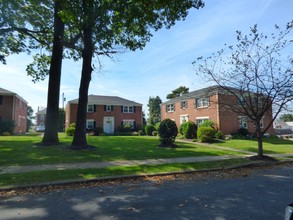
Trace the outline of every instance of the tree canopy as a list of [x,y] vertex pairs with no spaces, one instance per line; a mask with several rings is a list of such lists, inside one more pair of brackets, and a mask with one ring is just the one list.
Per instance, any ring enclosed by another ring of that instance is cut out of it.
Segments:
[[171,92],[173,93],[168,94],[166,97],[166,99],[170,99],[183,95],[181,94],[185,94],[189,93],[189,88],[188,88],[184,86],[181,86],[176,89]]
[[292,122],[293,120],[293,114],[291,114],[287,113],[289,114],[284,114],[280,115],[280,119],[285,122]]
[[[238,101],[239,105],[232,104],[228,102],[221,104],[226,104],[232,110],[248,117],[255,124],[255,131],[258,141],[258,156],[262,158],[263,154],[262,139],[264,134],[270,127],[277,116],[286,105],[293,100],[293,59],[291,55],[292,47],[292,36],[293,20],[282,30],[279,26],[275,25],[275,32],[268,36],[258,31],[257,25],[253,26],[248,35],[244,35],[239,31],[237,31],[237,44],[229,46],[206,58],[200,57],[193,63],[201,74],[207,79],[217,84],[229,94],[233,95]],[[269,123],[262,129],[261,123],[262,119],[273,108],[274,114]]]
[[154,125],[158,122],[162,121],[161,120],[161,109],[160,105],[162,102],[162,101],[159,96],[155,96],[157,97],[149,97],[148,105],[147,105],[149,110],[149,114],[148,123]]

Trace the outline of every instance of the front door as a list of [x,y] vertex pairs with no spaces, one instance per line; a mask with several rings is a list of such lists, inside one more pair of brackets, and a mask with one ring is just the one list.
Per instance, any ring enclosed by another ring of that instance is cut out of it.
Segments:
[[113,134],[114,132],[114,117],[104,117],[103,122],[103,127],[104,133],[109,134]]

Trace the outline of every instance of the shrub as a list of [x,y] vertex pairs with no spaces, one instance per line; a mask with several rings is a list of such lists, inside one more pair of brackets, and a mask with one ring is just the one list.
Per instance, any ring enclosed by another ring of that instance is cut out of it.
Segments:
[[158,131],[159,127],[161,122],[157,122],[155,125],[156,130]]
[[179,128],[179,132],[184,138],[191,139],[196,137],[197,127],[195,123],[190,121],[186,122],[185,122],[181,124]]
[[158,135],[158,131],[153,131],[152,134],[152,136],[157,136]]
[[68,127],[66,130],[66,135],[69,136],[73,136],[75,132],[75,127]]
[[141,136],[145,135],[145,132],[142,130],[138,130],[138,135]]
[[201,127],[203,126],[199,127],[197,131],[197,135],[198,139],[202,142],[206,142],[209,143],[213,141],[214,140],[216,131],[211,127]]
[[205,120],[204,122],[199,125],[199,127],[210,127],[216,129],[217,125],[216,127],[216,123],[211,120]]
[[102,127],[97,127],[94,129],[94,133],[97,137],[98,136],[102,135],[104,130],[103,129]]
[[161,143],[165,145],[171,145],[175,140],[178,133],[178,129],[176,123],[170,119],[166,119],[162,121],[159,127],[158,131],[160,138]]
[[0,121],[0,134],[3,134],[5,132],[9,132],[7,133],[13,134],[15,126],[15,124],[13,120],[8,120],[6,121]]
[[224,135],[222,131],[218,130],[217,132],[216,130],[215,137],[215,138],[220,139],[224,139]]
[[8,132],[3,132],[2,135],[5,136],[9,136],[12,135]]
[[248,129],[244,128],[240,128],[238,131],[238,135],[244,136],[244,137],[248,135]]
[[148,136],[152,136],[152,132],[156,130],[155,127],[156,126],[149,124],[151,125],[146,125],[145,128],[145,132]]
[[74,123],[70,124],[70,125],[66,130],[65,132],[67,136],[73,136],[75,132],[75,127],[76,127],[75,123]]

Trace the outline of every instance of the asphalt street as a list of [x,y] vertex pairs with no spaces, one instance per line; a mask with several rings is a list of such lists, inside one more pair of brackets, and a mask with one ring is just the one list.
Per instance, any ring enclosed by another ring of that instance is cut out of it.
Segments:
[[0,198],[0,219],[52,219],[56,220],[61,219],[140,219],[169,219],[200,219],[209,220],[260,219],[273,220],[284,219],[285,208],[288,204],[293,202],[293,164],[284,166],[247,172],[237,171],[236,175],[224,176],[220,173],[212,173],[204,177],[189,175],[184,177],[160,179],[150,178],[143,181],[128,181],[97,185],[93,187],[86,187],[57,190],[58,191],[39,192],[20,195],[6,196]]

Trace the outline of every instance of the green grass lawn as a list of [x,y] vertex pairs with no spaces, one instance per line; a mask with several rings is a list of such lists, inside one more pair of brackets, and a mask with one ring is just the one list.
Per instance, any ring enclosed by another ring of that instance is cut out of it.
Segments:
[[[264,154],[280,154],[293,153],[293,141],[281,139],[276,137],[271,137],[267,138],[263,138],[263,144]],[[231,139],[233,140],[229,140],[215,143],[215,145],[228,147],[237,149],[244,150],[257,153],[258,147],[256,139],[250,140]]]
[[0,166],[15,165],[28,165],[41,164],[64,163],[103,161],[126,160],[136,160],[160,158],[191,157],[210,156],[233,155],[240,155],[237,152],[221,150],[212,147],[203,146],[192,143],[185,143],[177,142],[178,148],[167,148],[157,147],[160,143],[158,138],[143,136],[88,136],[88,143],[96,148],[95,149],[78,151],[68,149],[73,137],[68,137],[64,134],[60,134],[59,139],[61,144],[54,146],[47,146],[47,147],[36,145],[42,140],[42,136],[0,136]]

